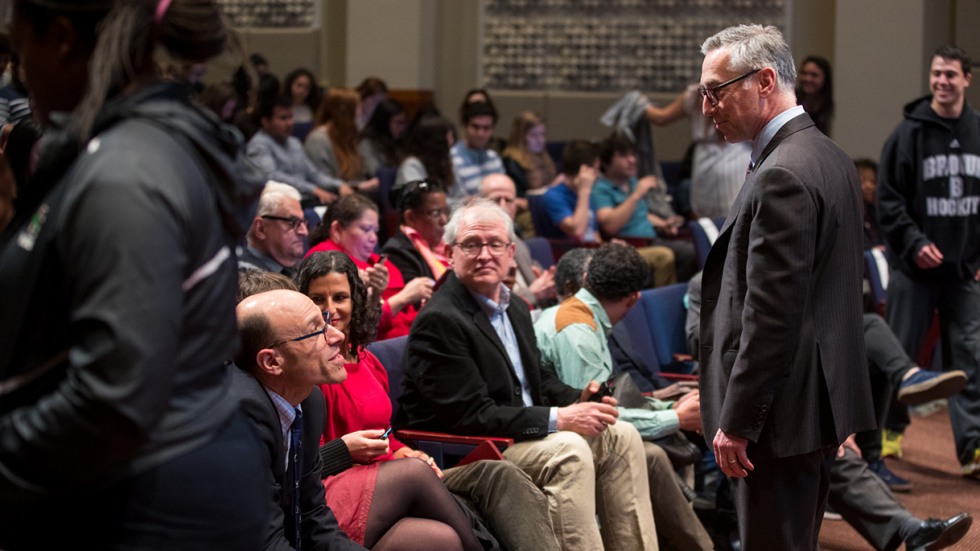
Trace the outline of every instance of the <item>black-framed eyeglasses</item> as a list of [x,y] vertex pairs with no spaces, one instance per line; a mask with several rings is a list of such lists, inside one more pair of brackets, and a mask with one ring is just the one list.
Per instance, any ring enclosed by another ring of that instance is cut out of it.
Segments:
[[262,219],[284,222],[288,225],[291,230],[297,230],[300,225],[307,227],[308,223],[306,219],[292,216],[286,217],[270,215],[261,215]]
[[502,255],[512,243],[495,240],[489,242],[485,242],[469,241],[461,243],[453,243],[466,255],[472,257],[478,256],[485,246],[491,255],[497,257]]
[[706,88],[703,86],[699,86],[698,90],[704,99],[705,97],[712,106],[716,106],[720,103],[717,93],[722,89],[749,77],[760,71],[762,69],[755,69],[711,88]]
[[444,216],[449,217],[450,213],[450,209],[446,208],[437,208],[428,210],[418,211],[425,216],[434,220],[437,220]]
[[262,348],[273,348],[280,345],[291,342],[297,342],[323,335],[325,338],[325,332],[329,325],[329,314],[324,314],[324,318],[326,322],[320,329],[311,333],[294,338],[281,340],[264,347]]

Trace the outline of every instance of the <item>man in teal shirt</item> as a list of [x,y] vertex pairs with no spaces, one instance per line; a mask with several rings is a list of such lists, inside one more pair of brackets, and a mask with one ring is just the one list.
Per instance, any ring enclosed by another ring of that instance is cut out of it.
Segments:
[[[622,319],[638,299],[648,276],[646,263],[633,247],[610,243],[596,250],[586,269],[585,286],[557,306],[545,310],[535,324],[535,332],[543,361],[551,362],[561,380],[571,386],[581,381],[606,380],[612,375],[612,360],[607,343],[607,337],[615,323]],[[712,543],[677,484],[671,464],[664,451],[649,440],[675,433],[678,429],[699,430],[701,426],[698,395],[696,390],[673,403],[650,399],[653,410],[636,408],[620,408],[620,420],[632,423],[644,438],[644,446],[648,462],[651,498],[659,539],[664,549],[713,549]]]

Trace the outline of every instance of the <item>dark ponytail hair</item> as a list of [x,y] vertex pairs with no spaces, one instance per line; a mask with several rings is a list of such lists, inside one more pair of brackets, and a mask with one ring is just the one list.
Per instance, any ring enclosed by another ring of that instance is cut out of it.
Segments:
[[159,45],[177,62],[204,62],[229,49],[244,61],[242,43],[215,0],[172,0],[157,19],[159,0],[17,0],[16,7],[19,16],[25,17],[38,29],[44,29],[57,15],[70,19],[82,39],[82,45],[92,47],[86,93],[72,114],[72,130],[84,144],[90,136],[95,118],[107,100],[119,93],[129,85],[158,73],[153,54]]

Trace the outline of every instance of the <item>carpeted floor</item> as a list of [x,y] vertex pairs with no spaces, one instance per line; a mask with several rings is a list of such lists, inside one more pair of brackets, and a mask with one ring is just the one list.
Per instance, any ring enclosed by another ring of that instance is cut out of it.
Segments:
[[[903,440],[904,457],[899,460],[892,458],[885,459],[889,468],[899,476],[909,479],[913,484],[912,493],[896,494],[899,501],[914,514],[920,518],[933,517],[946,518],[963,511],[969,512],[974,518],[974,523],[966,537],[948,549],[980,551],[980,481],[962,478],[959,474],[959,465],[956,459],[947,409],[943,409],[926,417],[912,416],[912,422]],[[873,548],[844,521],[825,521],[820,534],[820,545],[824,551],[863,551]]]

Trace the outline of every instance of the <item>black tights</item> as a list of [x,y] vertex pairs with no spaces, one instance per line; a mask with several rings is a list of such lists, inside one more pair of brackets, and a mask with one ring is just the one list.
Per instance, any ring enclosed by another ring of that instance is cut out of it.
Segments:
[[374,493],[365,530],[365,546],[374,551],[426,551],[436,549],[442,550],[481,551],[482,547],[473,532],[468,520],[456,502],[428,464],[415,457],[382,463],[379,469]]

